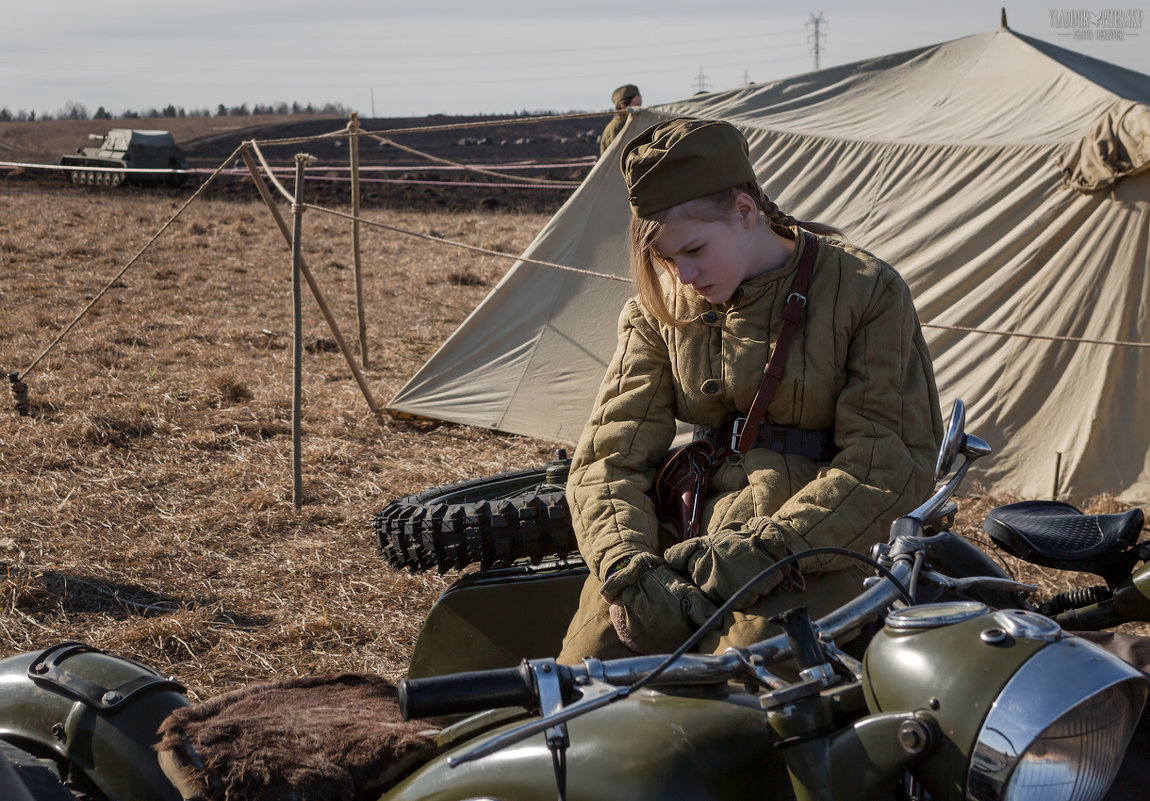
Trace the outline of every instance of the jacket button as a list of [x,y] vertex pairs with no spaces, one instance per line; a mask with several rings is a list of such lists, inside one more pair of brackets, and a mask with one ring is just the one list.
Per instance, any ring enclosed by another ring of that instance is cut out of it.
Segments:
[[713,324],[718,321],[719,316],[716,312],[712,311],[707,311],[702,315],[702,319],[705,323],[709,324]]
[[721,390],[721,385],[719,381],[714,379],[709,379],[701,384],[701,391],[707,395],[717,395]]

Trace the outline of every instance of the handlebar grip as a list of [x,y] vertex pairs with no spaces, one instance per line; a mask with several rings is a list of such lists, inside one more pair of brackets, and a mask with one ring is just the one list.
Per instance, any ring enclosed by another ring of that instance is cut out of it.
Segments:
[[530,710],[536,710],[539,704],[535,684],[528,665],[525,661],[517,667],[455,674],[415,679],[403,679],[398,688],[398,703],[404,720],[454,714],[472,713],[500,707],[520,706]]

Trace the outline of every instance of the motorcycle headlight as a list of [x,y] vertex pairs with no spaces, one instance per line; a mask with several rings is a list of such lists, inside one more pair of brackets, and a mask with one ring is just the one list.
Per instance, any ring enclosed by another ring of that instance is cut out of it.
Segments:
[[863,687],[871,713],[913,714],[932,723],[937,737],[916,760],[914,775],[934,797],[983,801],[1099,801],[1116,775],[1147,698],[1147,678],[1132,666],[1085,640],[1065,635],[1054,621],[1037,614],[1018,610],[991,611],[976,602],[916,605],[890,614],[883,629],[869,644],[864,658]]
[[1021,666],[995,700],[977,736],[968,774],[967,796],[974,801],[1001,800],[1006,801],[1090,801],[1101,798],[1115,777],[1146,699],[1147,689],[1144,677],[1127,664],[1085,641],[1068,637],[1049,644]]

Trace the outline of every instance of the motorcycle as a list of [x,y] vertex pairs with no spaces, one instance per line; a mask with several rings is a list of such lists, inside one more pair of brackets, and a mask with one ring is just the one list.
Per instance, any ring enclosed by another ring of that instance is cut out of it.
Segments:
[[[1150,621],[1149,548],[1138,543],[1142,514],[1087,516],[1061,504],[1033,503],[995,509],[985,527],[1001,548],[1041,565],[1098,573],[1107,586],[1054,599],[1042,614],[1027,598],[1033,587],[1019,584],[949,531],[954,512],[953,496],[973,462],[991,451],[985,442],[965,432],[965,409],[956,402],[937,462],[938,490],[918,508],[894,523],[889,540],[864,557],[876,573],[853,601],[815,622],[801,607],[779,616],[780,636],[715,655],[691,653],[703,628],[672,654],[563,665],[542,653],[510,665],[488,666],[544,648],[546,638],[505,648],[501,636],[482,633],[451,642],[446,633],[468,631],[466,618],[423,632],[425,658],[398,687],[404,717],[449,721],[438,734],[434,754],[375,796],[382,800],[571,798],[830,799],[834,801],[988,799],[1103,799],[1120,773],[1131,737],[1141,721],[1150,685],[1144,672],[1063,628],[1106,628],[1127,620]],[[152,732],[167,713],[187,704],[174,681],[138,664],[75,643],[0,660],[0,788],[14,799],[179,799],[155,763]],[[519,566],[493,580],[493,603],[477,621],[497,629],[518,602],[564,596],[580,566],[562,561],[558,565]],[[484,575],[446,593],[428,618],[474,610]],[[73,795],[41,795],[31,779],[38,769],[44,785]],[[841,646],[849,641],[866,644],[860,659]],[[442,674],[448,664],[465,664],[475,669]],[[736,595],[716,615],[717,620],[737,602]],[[454,594],[470,603],[443,605]]]

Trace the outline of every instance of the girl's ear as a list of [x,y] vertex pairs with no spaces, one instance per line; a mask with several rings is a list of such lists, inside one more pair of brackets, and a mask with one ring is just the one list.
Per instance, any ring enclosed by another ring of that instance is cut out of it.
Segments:
[[736,195],[735,202],[735,210],[744,228],[751,229],[757,222],[760,214],[760,210],[754,199],[748,194],[744,192],[740,192]]

